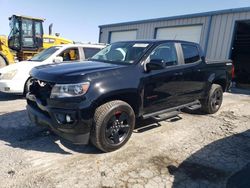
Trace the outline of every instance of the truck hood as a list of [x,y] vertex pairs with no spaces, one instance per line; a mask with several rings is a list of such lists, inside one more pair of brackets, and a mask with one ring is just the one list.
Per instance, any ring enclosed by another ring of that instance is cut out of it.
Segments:
[[126,65],[122,65],[107,63],[92,61],[86,61],[84,62],[68,63],[52,64],[44,65],[33,68],[30,73],[31,76],[37,79],[49,82],[58,83],[75,83],[83,81],[86,77],[84,79],[84,75],[92,73],[100,72],[108,70],[111,70],[123,67],[127,66]]
[[0,73],[5,73],[10,71],[15,70],[22,72],[24,71],[25,73],[28,69],[28,72],[33,68],[37,66],[43,65],[44,64],[43,62],[27,61],[22,61],[17,63],[11,64],[9,65],[0,69]]

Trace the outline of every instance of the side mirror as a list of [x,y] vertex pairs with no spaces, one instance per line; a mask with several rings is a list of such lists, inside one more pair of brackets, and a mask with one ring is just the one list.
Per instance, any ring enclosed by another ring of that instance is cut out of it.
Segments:
[[160,70],[165,68],[165,62],[164,64],[163,60],[159,59],[153,59],[151,60],[150,61],[150,62],[146,64],[146,67],[147,71],[156,70]]
[[58,56],[54,58],[53,62],[55,63],[59,63],[63,62],[63,58],[60,56]]

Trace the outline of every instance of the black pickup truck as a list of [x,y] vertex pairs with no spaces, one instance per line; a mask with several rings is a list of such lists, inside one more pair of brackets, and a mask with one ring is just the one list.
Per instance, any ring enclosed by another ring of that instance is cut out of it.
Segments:
[[27,108],[30,119],[38,125],[46,126],[62,137],[76,144],[87,144],[90,140],[96,147],[105,152],[113,151],[124,145],[130,137],[134,128],[136,119],[154,118],[159,121],[176,115],[181,109],[186,108],[190,110],[201,110],[205,113],[211,114],[217,112],[222,104],[223,92],[227,90],[231,82],[231,73],[232,65],[231,61],[215,62],[208,62],[205,58],[199,44],[182,41],[158,40],[146,40],[144,41],[127,41],[114,43],[105,48],[87,61],[80,63],[63,63],[55,65],[46,65],[34,68],[31,72],[31,76],[27,83],[28,91],[26,96],[27,100]]

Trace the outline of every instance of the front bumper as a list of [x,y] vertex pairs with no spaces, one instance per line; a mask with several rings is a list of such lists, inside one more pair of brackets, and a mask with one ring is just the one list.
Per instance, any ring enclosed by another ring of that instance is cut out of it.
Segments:
[[[39,99],[37,99],[32,95],[27,94],[27,101],[28,105],[26,106],[29,117],[31,121],[37,125],[49,128],[58,135],[63,138],[75,144],[88,144],[89,140],[92,123],[92,119],[83,119],[83,113],[87,112],[83,109],[78,108],[78,104],[76,103],[74,109],[72,104],[70,109],[66,107],[63,101],[60,104],[60,108],[58,108],[58,101],[57,103],[57,107],[50,105],[44,106]],[[59,122],[57,116],[59,114],[63,115],[70,114],[72,118],[73,116],[74,122],[70,123],[65,123],[67,122],[61,123]]]
[[0,91],[6,93],[10,93],[23,94],[24,87],[24,83],[16,80],[0,80]]

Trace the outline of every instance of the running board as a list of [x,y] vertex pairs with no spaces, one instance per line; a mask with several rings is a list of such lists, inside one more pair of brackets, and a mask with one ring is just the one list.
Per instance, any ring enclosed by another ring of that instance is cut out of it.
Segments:
[[180,112],[181,111],[173,111],[171,112],[165,113],[160,115],[154,116],[153,119],[157,121],[160,121],[172,118],[177,116]]
[[193,111],[194,110],[200,109],[202,107],[200,103],[190,106],[186,107],[188,109]]
[[143,115],[142,116],[143,119],[148,119],[146,118],[154,117],[158,116],[162,114],[169,113],[167,112],[179,111],[184,108],[187,107],[189,107],[200,104],[199,100],[196,100],[196,101],[182,105],[175,107],[167,109],[166,109],[159,111]]

